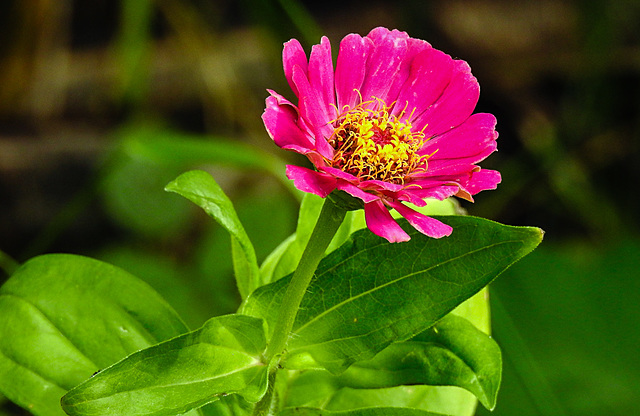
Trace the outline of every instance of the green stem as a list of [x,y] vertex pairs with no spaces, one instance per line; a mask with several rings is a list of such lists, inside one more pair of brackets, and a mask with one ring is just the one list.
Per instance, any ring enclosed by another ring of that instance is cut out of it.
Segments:
[[347,211],[333,204],[329,199],[325,199],[320,215],[304,252],[289,284],[279,311],[278,319],[274,328],[273,334],[265,352],[265,359],[267,363],[275,356],[283,352],[286,347],[300,304],[310,282],[320,261],[323,257],[327,248],[344,219]]
[[253,410],[252,415],[257,416],[265,416],[275,414],[277,407],[277,400],[278,398],[275,392],[275,386],[277,373],[277,369],[273,369],[269,374],[268,379],[268,389],[265,395],[255,406]]
[[[344,219],[347,211],[337,206],[330,199],[325,199],[320,215],[297,267],[288,286],[281,305],[273,334],[264,354],[264,360],[267,364],[275,357],[283,352],[287,345],[300,305],[319,263],[325,254],[326,250]],[[277,405],[277,398],[275,394],[275,382],[279,366],[275,365],[269,375],[269,388],[266,394],[256,405],[252,413],[253,416],[265,416],[273,414]]]

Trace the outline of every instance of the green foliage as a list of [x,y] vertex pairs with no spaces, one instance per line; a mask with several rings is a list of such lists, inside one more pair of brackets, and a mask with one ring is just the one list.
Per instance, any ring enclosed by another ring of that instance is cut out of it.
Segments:
[[438,413],[434,413],[416,409],[385,407],[378,407],[374,408],[367,408],[343,411],[331,411],[309,408],[296,408],[288,409],[279,413],[278,416],[447,416]]
[[501,375],[501,354],[498,345],[489,337],[463,318],[450,314],[431,328],[408,341],[392,344],[370,360],[357,362],[340,375],[335,376],[324,370],[308,371],[303,373],[292,382],[288,405],[295,406],[323,405],[330,408],[340,402],[340,395],[344,395],[346,391],[359,390],[358,394],[370,394],[363,389],[379,389],[407,385],[459,386],[473,393],[486,408],[494,408]]
[[502,363],[500,349],[492,339],[463,318],[449,314],[435,325],[408,341],[392,344],[370,360],[357,362],[338,377],[339,382],[346,386],[356,388],[381,388],[416,384],[460,386],[473,393],[485,407],[492,409],[495,405],[500,380]]
[[[354,231],[364,226],[360,213],[350,213],[335,235],[325,233],[329,245],[299,308],[285,349],[271,360],[268,348],[291,275],[281,277],[295,266],[309,240],[322,201],[310,196],[303,201],[296,233],[271,253],[259,271],[254,249],[228,197],[207,172],[193,171],[179,176],[165,188],[195,202],[231,234],[233,259],[237,282],[244,300],[239,312],[209,319],[202,328],[190,333],[180,318],[151,288],[119,268],[80,256],[50,255],[35,258],[20,267],[0,290],[0,312],[4,319],[0,327],[0,389],[12,400],[38,415],[62,415],[60,404],[68,415],[172,415],[191,411],[206,415],[244,416],[256,413],[251,409],[272,408],[284,415],[472,415],[477,398],[488,409],[494,408],[501,379],[501,352],[489,335],[486,286],[513,263],[534,249],[542,239],[541,229],[525,227],[511,227],[478,218],[450,216],[438,217],[455,228],[452,236],[440,240],[426,237],[401,220],[400,224],[411,234],[411,241],[393,245],[365,230]],[[454,207],[435,204],[435,208],[448,212]]]
[[32,259],[19,268],[0,290],[0,389],[8,398],[38,415],[63,415],[58,401],[64,393],[93,374],[135,351],[184,333],[187,329],[175,312],[147,285],[119,268],[92,259],[71,255],[46,255]]
[[108,414],[115,416],[136,414],[141,415],[176,415],[211,402],[223,395],[238,393],[248,400],[254,402],[260,399],[266,391],[268,368],[259,358],[266,345],[265,333],[262,320],[241,315],[227,315],[211,319],[200,329],[138,352],[101,372],[72,390],[62,400],[62,406],[69,415]]
[[[409,242],[401,244],[386,244],[366,230],[354,233],[345,244],[322,261],[303,301],[293,329],[294,334],[288,347],[289,355],[308,353],[321,365],[334,373],[340,373],[356,361],[371,359],[375,354],[394,342],[407,340],[428,328],[461,303],[479,291],[513,263],[536,247],[542,239],[541,230],[533,228],[511,227],[472,217],[439,217],[457,230],[448,239],[434,240],[406,227],[412,238]],[[250,296],[243,308],[243,313],[266,318],[271,330],[277,317],[278,308],[289,281],[288,277],[260,288]]]
[[238,288],[242,297],[246,298],[251,291],[258,287],[259,279],[259,272],[254,248],[238,218],[232,203],[212,177],[204,171],[191,171],[181,175],[167,186],[165,190],[177,193],[192,201],[202,208],[231,234],[233,262]]

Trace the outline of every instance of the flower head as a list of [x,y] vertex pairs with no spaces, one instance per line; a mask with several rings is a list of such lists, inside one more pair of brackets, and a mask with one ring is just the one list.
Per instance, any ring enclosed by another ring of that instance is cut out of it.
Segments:
[[314,45],[308,59],[299,42],[294,39],[284,44],[283,59],[285,75],[299,102],[295,105],[274,91],[270,91],[262,118],[269,134],[278,146],[307,156],[315,169],[291,165],[287,166],[287,175],[298,189],[325,197],[335,190],[341,190],[363,201],[367,226],[374,233],[392,242],[406,241],[410,238],[393,219],[388,209],[393,208],[423,234],[438,238],[451,234],[451,227],[406,206],[405,202],[420,206],[426,205],[425,198],[444,199],[454,195],[472,201],[472,195],[486,189],[494,189],[500,181],[500,172],[480,169],[476,164],[496,150],[495,116],[482,113],[472,114],[479,97],[479,86],[467,63],[453,58],[433,48],[427,42],[409,37],[406,33],[379,27],[364,37],[356,34],[347,35],[341,42],[335,70],[329,40],[324,36],[320,44]]

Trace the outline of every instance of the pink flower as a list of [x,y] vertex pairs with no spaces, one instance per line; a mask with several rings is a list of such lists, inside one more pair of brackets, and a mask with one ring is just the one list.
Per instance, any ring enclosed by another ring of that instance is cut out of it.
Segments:
[[307,156],[316,169],[287,165],[287,175],[300,190],[325,197],[335,190],[341,190],[363,201],[367,226],[374,233],[392,242],[408,241],[410,237],[392,218],[388,208],[393,208],[421,233],[437,238],[451,234],[450,227],[403,204],[426,205],[425,198],[444,199],[454,195],[473,202],[472,195],[487,189],[495,189],[501,179],[498,171],[481,169],[477,164],[497,149],[496,117],[482,113],[472,114],[479,97],[479,85],[466,62],[453,59],[424,41],[410,37],[405,33],[380,27],[373,30],[365,37],[351,33],[342,40],[334,73],[330,42],[325,36],[319,44],[313,46],[309,59],[298,41],[294,39],[284,44],[283,58],[285,76],[298,100],[297,106],[272,90],[262,117],[269,134],[278,146]]

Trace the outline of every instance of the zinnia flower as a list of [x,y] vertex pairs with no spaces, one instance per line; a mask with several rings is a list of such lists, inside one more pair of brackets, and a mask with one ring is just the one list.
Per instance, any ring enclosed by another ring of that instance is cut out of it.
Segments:
[[271,89],[262,118],[269,134],[278,146],[305,155],[316,169],[287,165],[287,175],[299,190],[325,197],[335,190],[341,190],[363,201],[367,226],[374,233],[392,242],[406,241],[410,237],[392,218],[388,208],[394,209],[422,234],[438,238],[451,234],[450,227],[407,206],[405,202],[419,207],[426,205],[425,198],[445,199],[453,195],[473,202],[472,195],[487,189],[494,189],[500,181],[499,171],[481,169],[477,164],[497,149],[496,117],[483,113],[472,114],[479,97],[479,84],[465,61],[453,59],[425,41],[409,37],[406,33],[380,27],[372,30],[366,37],[350,33],[341,42],[334,73],[330,42],[326,37],[313,47],[308,60],[300,43],[294,39],[285,43],[283,53],[284,74],[299,103],[295,105]]

